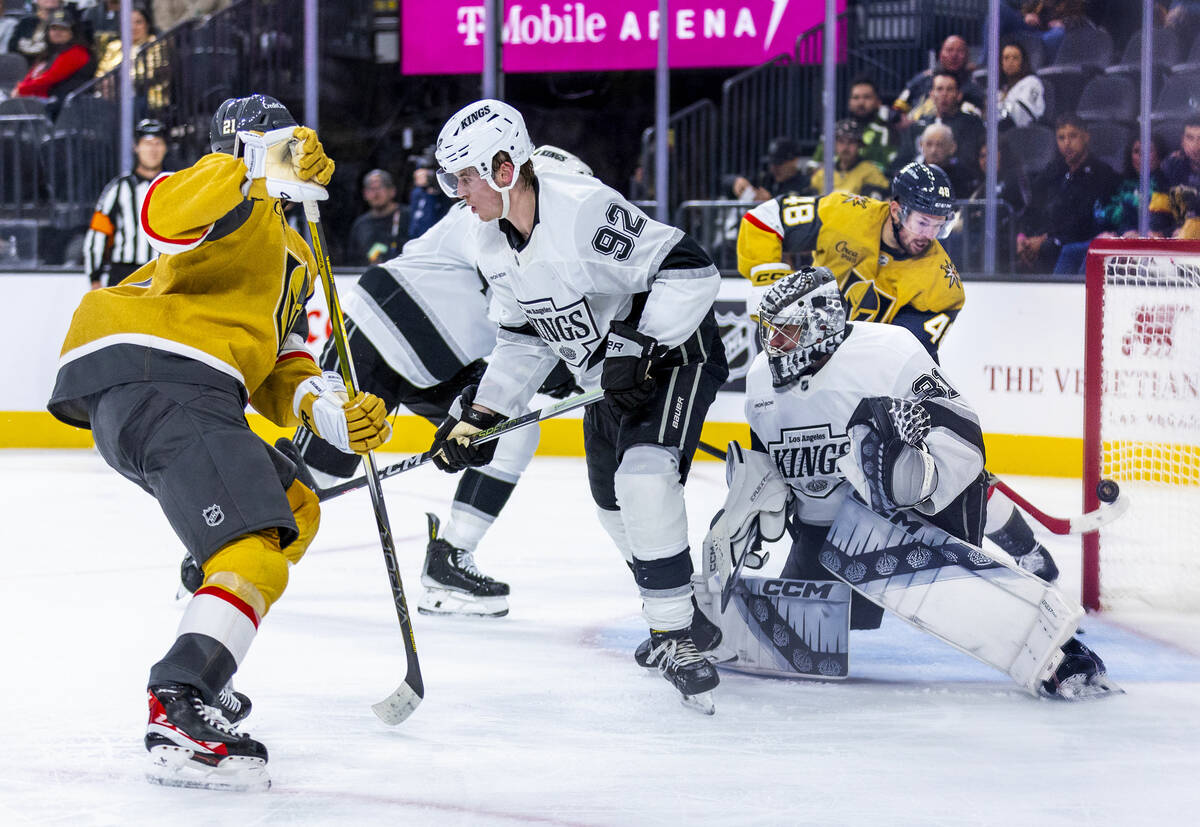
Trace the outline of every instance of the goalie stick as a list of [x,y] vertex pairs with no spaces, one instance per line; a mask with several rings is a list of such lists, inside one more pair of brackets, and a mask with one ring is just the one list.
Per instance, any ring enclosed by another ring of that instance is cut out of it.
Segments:
[[[1097,495],[1103,504],[1100,508],[1067,518],[1054,517],[1042,511],[1014,490],[1005,482],[989,472],[988,476],[989,484],[999,490],[1050,532],[1058,535],[1079,534],[1093,532],[1122,516],[1129,507],[1130,501],[1121,495],[1119,487],[1113,480],[1102,480],[1097,487]],[[698,446],[699,450],[723,461],[726,459],[726,451],[699,440]]]
[[[573,396],[541,409],[506,420],[477,434],[470,440],[471,444],[494,441],[507,433],[595,402],[603,397],[603,389]],[[380,481],[420,466],[430,461],[432,457],[431,452],[427,451],[378,470],[377,474]],[[325,488],[312,487],[319,499],[323,501],[360,488],[369,484],[368,476],[362,476]],[[277,448],[298,464],[304,464],[298,451],[288,438],[282,438],[275,443]]]
[[[386,698],[371,707],[377,716],[389,725],[396,725],[408,718],[423,698],[424,689],[410,616],[397,563],[393,538],[382,494],[381,483],[372,452],[367,452],[363,458],[366,469],[365,481],[370,490],[371,500],[396,612],[401,628],[407,663],[405,678],[401,685]],[[307,197],[303,202],[315,259],[322,283],[342,375],[348,392],[352,398],[357,391],[357,380],[347,341],[344,319],[333,278],[317,201]]]

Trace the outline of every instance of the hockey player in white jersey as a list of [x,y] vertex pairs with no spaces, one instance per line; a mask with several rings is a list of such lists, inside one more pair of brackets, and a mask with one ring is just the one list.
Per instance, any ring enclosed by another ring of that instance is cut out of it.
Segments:
[[[752,434],[752,450],[730,446],[730,493],[717,528],[733,540],[724,546],[739,558],[762,538],[779,539],[787,521],[793,542],[780,579],[829,581],[834,574],[855,589],[849,617],[853,628],[878,628],[883,607],[1005,672],[1029,691],[1073,699],[1110,691],[1103,662],[1074,636],[1081,607],[1004,556],[981,552],[987,488],[982,435],[976,415],[916,339],[901,327],[867,322],[846,323],[846,308],[831,270],[819,267],[798,270],[770,287],[757,309],[762,350],[748,372],[745,407]],[[710,603],[729,639],[742,620],[737,612],[721,613]],[[774,597],[770,611],[784,618],[796,614],[778,606],[788,597]]]
[[521,410],[560,358],[584,389],[604,388],[605,397],[584,412],[584,438],[590,484],[601,522],[633,571],[651,634],[648,658],[693,706],[710,713],[717,672],[697,651],[693,637],[692,569],[683,488],[704,417],[728,371],[712,308],[721,279],[709,256],[683,231],[653,221],[614,190],[594,179],[554,172],[534,172],[533,147],[520,112],[499,100],[483,100],[459,110],[442,129],[436,148],[442,189],[463,201],[480,222],[478,267],[495,293],[500,329],[480,385],[466,389],[434,437],[434,460],[443,470],[455,471],[490,461],[493,444],[469,445],[470,436]]
[[[477,235],[483,227],[465,204],[459,203],[423,235],[406,243],[399,256],[368,269],[343,296],[349,345],[361,386],[380,396],[392,411],[399,405],[440,425],[463,388],[477,383],[486,368],[483,359],[496,345],[496,323],[487,317],[491,290],[476,268]],[[539,431],[536,426],[515,431],[498,441],[494,458],[484,467],[467,469],[460,479],[444,529],[434,513],[427,514],[428,542],[422,576],[424,591],[417,608],[422,614],[507,615],[509,585],[481,573],[473,558],[480,542],[505,505],[538,445]],[[293,439],[316,483],[323,489],[353,475],[361,458],[341,452],[299,428]],[[532,158],[538,172],[551,170],[591,176],[591,169],[574,154],[548,144],[535,150]],[[559,367],[543,385],[541,392],[560,398],[577,389],[568,371]],[[331,338],[320,357],[323,370],[338,371],[338,353]]]

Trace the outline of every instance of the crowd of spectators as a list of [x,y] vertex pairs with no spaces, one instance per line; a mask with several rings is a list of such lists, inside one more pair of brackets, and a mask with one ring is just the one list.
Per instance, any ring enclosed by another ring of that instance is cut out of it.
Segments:
[[[1129,44],[1140,35],[1141,15],[1084,0],[1002,0],[997,110],[1000,130],[998,196],[1002,203],[1001,240],[1011,244],[999,257],[1022,271],[1081,273],[1086,245],[1099,234],[1130,235],[1138,232],[1141,148],[1136,119],[1100,116],[1093,110],[1086,119],[1076,112],[1088,80],[1120,75],[1104,66],[1082,65],[1076,95],[1055,101],[1037,67],[1053,64],[1060,48],[1070,37],[1076,51],[1081,39],[1098,32],[1111,36],[1110,45]],[[985,71],[972,63],[966,38],[952,34],[942,42],[934,65],[912,77],[888,107],[874,79],[865,76],[853,79],[846,104],[847,118],[836,124],[834,188],[864,194],[885,194],[892,175],[914,159],[944,168],[958,200],[979,201],[986,197]],[[1155,114],[1149,151],[1151,169],[1150,234],[1163,237],[1200,235],[1200,121],[1193,91],[1186,110]],[[767,175],[730,176],[732,195],[744,201],[761,201],[785,191],[803,196],[825,191],[824,148],[820,143],[810,158],[801,158],[798,143],[783,135],[775,139],[763,161]],[[1176,54],[1156,53],[1155,93],[1172,72],[1200,86],[1196,55],[1200,53],[1200,0],[1155,1],[1156,32],[1170,30],[1180,46]],[[786,177],[779,174],[779,146],[788,146],[791,166]],[[971,219],[982,218],[982,211],[967,208],[963,212]]]

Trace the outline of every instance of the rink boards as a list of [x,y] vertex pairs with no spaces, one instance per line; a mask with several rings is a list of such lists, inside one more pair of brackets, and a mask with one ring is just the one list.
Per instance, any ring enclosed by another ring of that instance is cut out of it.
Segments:
[[[978,411],[985,433],[989,468],[997,473],[1079,477],[1082,459],[1084,285],[967,281],[967,303],[941,346],[941,361],[946,374]],[[85,447],[91,445],[90,433],[58,424],[43,407],[53,385],[60,347],[74,310],[88,283],[78,273],[0,273],[0,306],[4,307],[13,356],[6,367],[7,381],[0,385],[0,447],[27,448]],[[745,316],[746,281],[726,278],[716,307],[731,368],[730,381],[710,411],[702,439],[722,447],[729,439],[749,439],[741,402],[742,379],[757,349],[753,325]],[[580,413],[542,423],[541,455],[582,455]],[[419,417],[398,416],[390,451],[415,452],[427,448],[434,429]],[[328,318],[319,290],[309,305],[311,348],[317,353],[324,341]],[[286,433],[251,412],[251,425],[267,439]],[[354,281],[356,275],[337,276],[342,290]]]

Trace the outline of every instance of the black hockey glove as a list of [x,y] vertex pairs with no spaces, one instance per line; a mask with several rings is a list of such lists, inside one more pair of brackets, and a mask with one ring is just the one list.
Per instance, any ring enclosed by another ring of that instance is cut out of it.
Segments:
[[471,407],[478,386],[470,385],[465,388],[452,406],[449,414],[436,431],[431,449],[432,461],[441,470],[453,473],[467,468],[487,465],[494,458],[498,440],[476,445],[469,444],[469,439],[475,434],[492,427],[505,419],[503,415],[496,413],[486,413]]
[[651,399],[656,389],[656,380],[649,374],[660,357],[657,353],[659,349],[656,340],[637,331],[635,327],[625,322],[615,320],[610,323],[607,348],[602,370],[601,385],[605,392],[605,398],[622,411],[631,414]]
[[576,383],[575,379],[568,366],[564,361],[559,360],[555,367],[547,376],[538,391],[555,399],[564,399],[577,393],[582,393],[583,389]]

